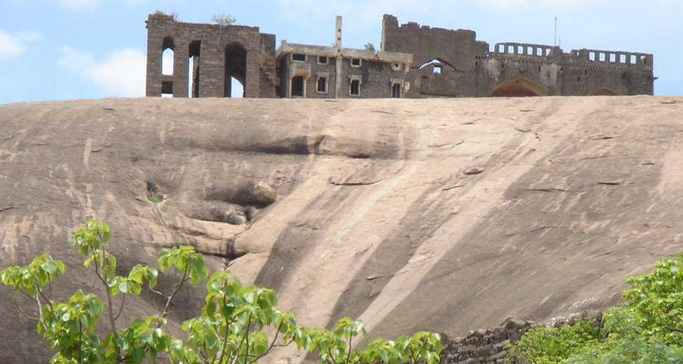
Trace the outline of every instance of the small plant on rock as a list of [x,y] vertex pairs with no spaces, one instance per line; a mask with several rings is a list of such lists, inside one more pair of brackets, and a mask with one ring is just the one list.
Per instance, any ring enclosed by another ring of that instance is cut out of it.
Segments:
[[215,15],[211,18],[213,23],[218,25],[225,26],[232,25],[236,23],[236,18],[233,16],[226,14],[223,14],[219,15]]

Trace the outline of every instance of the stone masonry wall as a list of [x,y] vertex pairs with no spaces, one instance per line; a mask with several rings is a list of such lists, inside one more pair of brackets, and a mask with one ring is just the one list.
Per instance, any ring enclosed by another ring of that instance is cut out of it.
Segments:
[[[328,64],[318,64],[313,53],[308,61],[296,65],[289,59],[276,65],[275,35],[261,33],[258,27],[182,23],[167,15],[155,13],[148,17],[147,73],[146,96],[162,96],[162,85],[173,86],[173,97],[188,97],[189,55],[195,56],[195,71],[199,72],[198,97],[224,97],[228,93],[230,76],[239,73],[235,78],[243,82],[246,97],[291,97],[288,82],[294,76],[302,75],[306,80],[306,98],[350,97],[371,98],[388,98],[392,96],[392,84],[399,83],[403,86],[401,97],[416,98],[439,97],[538,96],[555,95],[575,96],[596,95],[652,95],[654,91],[653,55],[642,53],[580,49],[564,53],[561,48],[546,45],[515,43],[502,43],[489,47],[488,43],[477,40],[475,31],[434,28],[412,22],[400,25],[396,17],[388,15],[383,16],[381,51],[363,61],[361,67],[351,67],[348,57],[359,57],[345,54],[340,69],[342,75],[337,86],[335,60],[332,56]],[[407,55],[413,58],[408,70],[404,69],[409,61],[401,61],[401,70],[392,69],[392,61],[383,62],[381,52]],[[162,53],[165,47],[174,49],[174,75],[162,75]],[[226,51],[235,45],[246,53],[245,66],[239,65],[231,56],[226,63]],[[350,78],[361,78],[360,96],[349,95]],[[326,74],[328,78],[328,92],[316,92],[316,79]],[[326,47],[302,45],[314,49]],[[339,96],[334,92],[339,85]],[[432,62],[439,62],[436,69]],[[364,50],[348,50],[358,53]]]
[[[162,82],[173,82],[173,97],[188,97],[189,57],[190,44],[198,42],[200,50],[199,61],[199,97],[225,97],[225,50],[230,44],[238,44],[246,50],[245,96],[266,98],[275,97],[275,90],[277,79],[275,68],[275,36],[271,34],[261,34],[258,27],[236,26],[224,26],[208,24],[194,24],[178,22],[167,16],[153,14],[148,17],[147,69],[146,90],[147,96],[161,96]],[[172,41],[174,53],[174,75],[162,75],[162,54],[165,40]]]
[[442,340],[444,347],[441,357],[441,364],[503,364],[508,353],[504,350],[506,341],[514,342],[518,340],[529,330],[535,326],[534,323],[509,319],[499,327],[492,329],[471,331],[464,337],[453,338],[443,335]]
[[[512,319],[508,319],[497,328],[482,330],[473,330],[463,337],[450,338],[448,335],[442,334],[443,350],[441,354],[441,364],[502,364],[506,362],[507,354],[505,347],[507,342],[516,342],[528,331],[534,328],[543,327],[544,325],[537,323]],[[558,328],[565,325],[573,325],[579,321],[589,319],[598,325],[602,325],[602,313],[598,312],[591,314],[584,312],[567,319],[558,320],[547,326]]]
[[[426,26],[411,22],[399,25],[397,17],[385,15],[383,19],[382,42],[381,47],[383,51],[411,53],[414,59],[409,78],[413,86],[407,96],[416,98],[425,97],[487,97],[493,95],[496,88],[507,81],[523,79],[525,84],[537,85],[537,96],[552,95],[581,96],[597,94],[631,95],[654,94],[653,56],[649,54],[629,52],[591,50],[587,49],[575,50],[565,53],[560,48],[545,45],[514,43],[496,44],[491,51],[488,43],[476,40],[476,32],[468,30],[451,30]],[[444,65],[441,73],[436,73],[427,63],[437,61]]]

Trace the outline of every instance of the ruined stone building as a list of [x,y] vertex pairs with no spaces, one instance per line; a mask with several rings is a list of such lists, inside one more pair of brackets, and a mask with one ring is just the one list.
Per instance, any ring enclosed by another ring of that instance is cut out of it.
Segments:
[[[146,96],[201,97],[231,97],[231,80],[235,78],[243,87],[244,97],[275,98],[395,98],[584,95],[652,95],[654,87],[653,58],[651,54],[583,49],[564,52],[560,47],[536,44],[510,43],[495,44],[492,49],[487,42],[477,40],[475,31],[433,28],[412,22],[400,25],[396,16],[384,15],[380,50],[342,48],[342,18],[337,16],[334,46],[295,44],[283,41],[276,50],[276,35],[261,33],[258,27],[234,25],[196,24],[179,22],[172,16],[156,13],[148,17],[147,73]],[[163,65],[163,52],[173,52],[172,65]]]

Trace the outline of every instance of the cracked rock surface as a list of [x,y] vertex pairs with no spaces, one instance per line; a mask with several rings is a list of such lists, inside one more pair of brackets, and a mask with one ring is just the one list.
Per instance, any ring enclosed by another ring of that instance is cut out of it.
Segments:
[[[547,321],[585,311],[595,313],[619,302],[625,276],[646,272],[659,258],[683,251],[683,103],[683,99],[667,97],[534,98],[433,100],[339,100],[335,102],[308,100],[127,99],[9,104],[0,108],[0,266],[24,263],[45,251],[66,262],[69,273],[52,290],[57,299],[81,287],[98,287],[68,243],[69,236],[88,216],[108,221],[112,227],[111,250],[119,256],[121,272],[140,262],[152,263],[159,248],[190,243],[206,254],[212,269],[228,268],[246,283],[256,283],[277,289],[281,308],[295,311],[303,324],[324,326],[343,316],[361,317],[374,335],[391,337],[422,329],[461,335],[472,329],[496,326],[510,316],[524,320]],[[51,353],[34,332],[35,326],[17,313],[16,306],[29,311],[31,303],[2,286],[0,296],[0,362],[43,362]],[[170,318],[175,326],[196,313],[201,305],[202,287],[183,292]],[[154,294],[126,301],[130,308],[123,319],[157,313],[164,304]],[[295,355],[281,350],[279,357]]]

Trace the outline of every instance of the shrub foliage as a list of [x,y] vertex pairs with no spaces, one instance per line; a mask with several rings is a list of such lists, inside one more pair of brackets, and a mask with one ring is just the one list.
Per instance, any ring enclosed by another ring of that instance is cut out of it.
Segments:
[[[162,249],[158,255],[158,268],[137,264],[124,276],[116,275],[117,259],[105,249],[110,236],[109,226],[104,222],[89,219],[82,228],[74,234],[72,243],[75,249],[84,259],[84,266],[94,273],[105,289],[103,297],[79,290],[65,301],[59,302],[50,296],[52,283],[66,272],[64,263],[43,253],[26,266],[11,266],[0,270],[0,282],[33,299],[37,308],[37,331],[56,352],[51,363],[127,363],[156,362],[160,359],[173,363],[251,364],[257,362],[278,347],[292,345],[317,357],[321,363],[342,364],[380,363],[387,364],[414,363],[437,364],[442,347],[439,334],[420,332],[393,340],[376,339],[359,348],[367,335],[362,322],[346,318],[339,320],[331,330],[300,326],[294,313],[278,311],[276,293],[271,289],[255,286],[244,286],[227,271],[209,272],[202,255],[189,246]],[[166,331],[167,317],[177,294],[185,285],[196,285],[207,281],[205,303],[199,315],[181,324],[186,336],[183,340],[172,336]],[[139,296],[144,288],[164,297],[166,304],[160,313],[126,322],[121,321],[127,295]],[[156,289],[159,272],[173,272],[177,279],[168,293]],[[97,329],[102,320],[107,329]]]
[[508,346],[510,356],[508,361],[525,364],[580,364],[683,363],[683,254],[674,259],[666,258],[657,263],[653,271],[647,274],[626,279],[630,286],[623,294],[625,305],[612,308],[604,316],[601,323],[589,320],[558,328],[537,328],[528,332],[517,342]]

